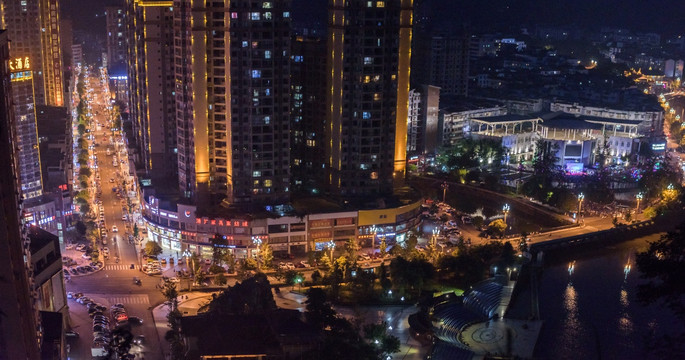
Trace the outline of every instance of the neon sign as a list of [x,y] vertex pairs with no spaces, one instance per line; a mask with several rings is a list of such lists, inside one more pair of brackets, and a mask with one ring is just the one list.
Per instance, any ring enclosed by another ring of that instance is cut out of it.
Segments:
[[11,71],[22,71],[31,70],[31,64],[30,59],[27,55],[26,57],[19,57],[12,59],[9,60],[9,67]]

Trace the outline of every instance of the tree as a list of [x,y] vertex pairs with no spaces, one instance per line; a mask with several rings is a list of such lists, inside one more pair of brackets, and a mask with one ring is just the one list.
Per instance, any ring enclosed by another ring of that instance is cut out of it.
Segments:
[[223,260],[225,264],[226,264],[228,268],[228,272],[235,272],[236,266],[236,262],[235,257],[232,251],[228,250],[224,255],[224,259]]
[[87,227],[85,223],[82,221],[80,220],[76,222],[75,227],[75,228],[77,232],[80,236],[84,236],[86,235]]
[[228,250],[228,241],[226,237],[222,235],[217,233],[210,240],[211,245],[212,243],[213,248],[212,259],[214,264],[222,264],[225,258],[225,254]]
[[387,333],[388,325],[385,321],[378,324],[368,324],[363,327],[364,336],[374,348],[375,347],[378,354],[382,360],[392,354],[400,351],[400,342],[398,338],[392,335]]
[[488,230],[494,235],[501,237],[504,236],[505,231],[507,227],[507,224],[501,219],[497,219],[493,221],[488,225]]
[[387,267],[385,263],[381,263],[379,270],[379,278],[381,287],[383,291],[383,293],[386,293],[392,287],[392,283],[388,277],[388,271]]
[[483,226],[484,222],[484,218],[481,216],[474,216],[472,220],[473,225],[477,228],[475,229],[479,229]]
[[312,282],[315,284],[317,284],[322,278],[322,276],[319,270],[315,270],[311,275]]
[[387,252],[387,243],[385,237],[382,237],[381,241],[379,245],[379,250],[381,255],[384,256]]
[[80,205],[80,213],[84,216],[88,215],[90,212],[91,208],[89,203],[85,203]]
[[134,238],[138,238],[139,234],[139,229],[137,225],[138,224],[134,224],[133,229],[133,234]]
[[92,174],[92,172],[90,168],[88,167],[81,167],[79,170],[79,176],[81,176],[90,177]]
[[86,130],[86,126],[84,124],[80,124],[77,126],[77,130],[80,136],[83,136],[85,134]]
[[361,247],[360,245],[355,238],[350,238],[346,241],[345,245],[345,249],[349,258],[351,259],[355,259],[357,258],[357,254]]
[[505,242],[500,255],[500,261],[504,268],[505,267],[513,266],[516,260],[515,251],[511,243],[512,242],[506,241],[508,242]]
[[273,259],[274,259],[272,247],[266,242],[265,242],[260,245],[259,255],[261,259],[261,266],[264,268],[271,268],[273,264]]
[[276,309],[276,304],[273,298],[270,284],[265,274],[261,273],[257,274],[233,286],[226,289],[213,300],[209,303],[209,312],[213,314],[242,314],[246,315],[253,314],[264,314]]
[[287,285],[291,285],[291,286],[295,285],[298,278],[299,274],[297,271],[293,270],[288,270],[283,274],[284,276],[284,283]]
[[147,241],[144,249],[147,255],[150,256],[156,256],[162,253],[163,251],[162,247],[156,242],[154,241]]
[[168,324],[170,329],[165,335],[165,339],[170,345],[171,354],[173,360],[179,360],[184,359],[185,346],[180,331],[181,319],[182,315],[178,309],[178,291],[175,284],[171,282],[166,282],[161,291],[167,301],[167,305],[169,308],[169,312],[167,316]]
[[220,286],[222,286],[226,285],[228,280],[226,276],[222,273],[219,273],[215,278],[215,283]]
[[320,330],[322,330],[332,325],[333,321],[337,315],[328,301],[325,292],[320,288],[308,288],[306,295],[307,295],[305,316],[308,323]]
[[[675,230],[664,235],[658,240],[650,243],[646,251],[638,253],[636,257],[636,263],[641,273],[641,278],[648,282],[638,285],[637,299],[644,304],[655,304],[664,305],[670,309],[681,323],[685,324],[685,303],[682,299],[685,295],[685,284],[682,280],[685,276],[685,226],[685,222],[681,222]],[[661,349],[669,355],[661,358],[677,358],[684,353],[685,349],[684,343],[685,333],[681,333],[666,341],[662,341],[666,347]]]

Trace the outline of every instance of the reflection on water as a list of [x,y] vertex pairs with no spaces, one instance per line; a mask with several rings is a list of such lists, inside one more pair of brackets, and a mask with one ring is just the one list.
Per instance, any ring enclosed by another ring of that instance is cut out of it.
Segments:
[[657,334],[681,330],[668,311],[659,306],[644,307],[636,301],[636,288],[640,281],[640,274],[634,266],[634,253],[647,243],[642,239],[632,241],[599,254],[584,255],[572,260],[565,261],[545,269],[541,280],[540,293],[540,309],[542,318],[545,322],[536,350],[536,357],[547,359],[639,359],[651,358],[644,348],[646,336],[652,330]]

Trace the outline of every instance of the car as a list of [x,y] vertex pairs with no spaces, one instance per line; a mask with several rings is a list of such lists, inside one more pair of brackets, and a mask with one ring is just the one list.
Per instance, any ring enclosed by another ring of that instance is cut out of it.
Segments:
[[112,178],[110,178],[109,181],[109,183],[114,183],[114,179]]
[[78,271],[76,268],[72,268],[68,271],[73,275],[78,275],[79,272]]
[[135,344],[140,345],[144,343],[145,341],[145,336],[143,335],[138,335],[134,337],[133,342]]
[[371,257],[367,254],[361,254],[359,257],[360,260],[363,261],[367,261],[371,260]]
[[300,261],[300,265],[301,265],[305,268],[309,268],[312,266],[306,261]]
[[180,283],[180,279],[176,277],[172,277],[168,279],[169,282],[176,283]]
[[67,299],[74,299],[74,294],[75,296],[74,292],[67,292],[66,295],[67,295]]
[[118,229],[116,225],[113,225],[112,228],[112,232],[118,232]]
[[288,270],[287,265],[285,263],[281,262],[278,265],[278,269],[281,270]]
[[127,219],[127,215],[125,214],[123,214],[121,219],[122,221],[126,221]]
[[74,339],[78,339],[79,337],[79,333],[72,330],[65,332],[65,337]]
[[86,253],[84,253],[83,255],[82,253],[82,258],[86,260],[91,260],[91,256]]
[[286,266],[288,270],[293,270],[295,269],[295,265],[291,262],[288,262],[284,265]]
[[69,250],[74,249],[75,245],[71,243],[67,243],[69,244],[66,244],[66,250]]
[[80,251],[84,251],[84,250],[86,246],[85,244],[80,244],[75,247],[75,250]]
[[104,247],[103,250],[104,253],[109,253],[110,251],[108,247]]
[[161,259],[161,264],[165,264],[163,265],[167,264],[167,260],[164,258]]
[[84,305],[92,301],[91,300],[91,299],[85,296],[81,296],[83,297],[79,297],[76,301],[80,304],[82,304]]
[[210,259],[205,259],[204,263],[206,264],[204,265],[211,265],[212,260]]

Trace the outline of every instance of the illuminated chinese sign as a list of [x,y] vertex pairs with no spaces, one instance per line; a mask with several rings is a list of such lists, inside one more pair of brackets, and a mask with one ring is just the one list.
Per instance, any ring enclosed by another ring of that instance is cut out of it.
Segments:
[[9,60],[9,65],[10,71],[17,71],[15,72],[31,70],[31,64],[30,59],[27,55],[26,57],[20,57],[14,58]]

